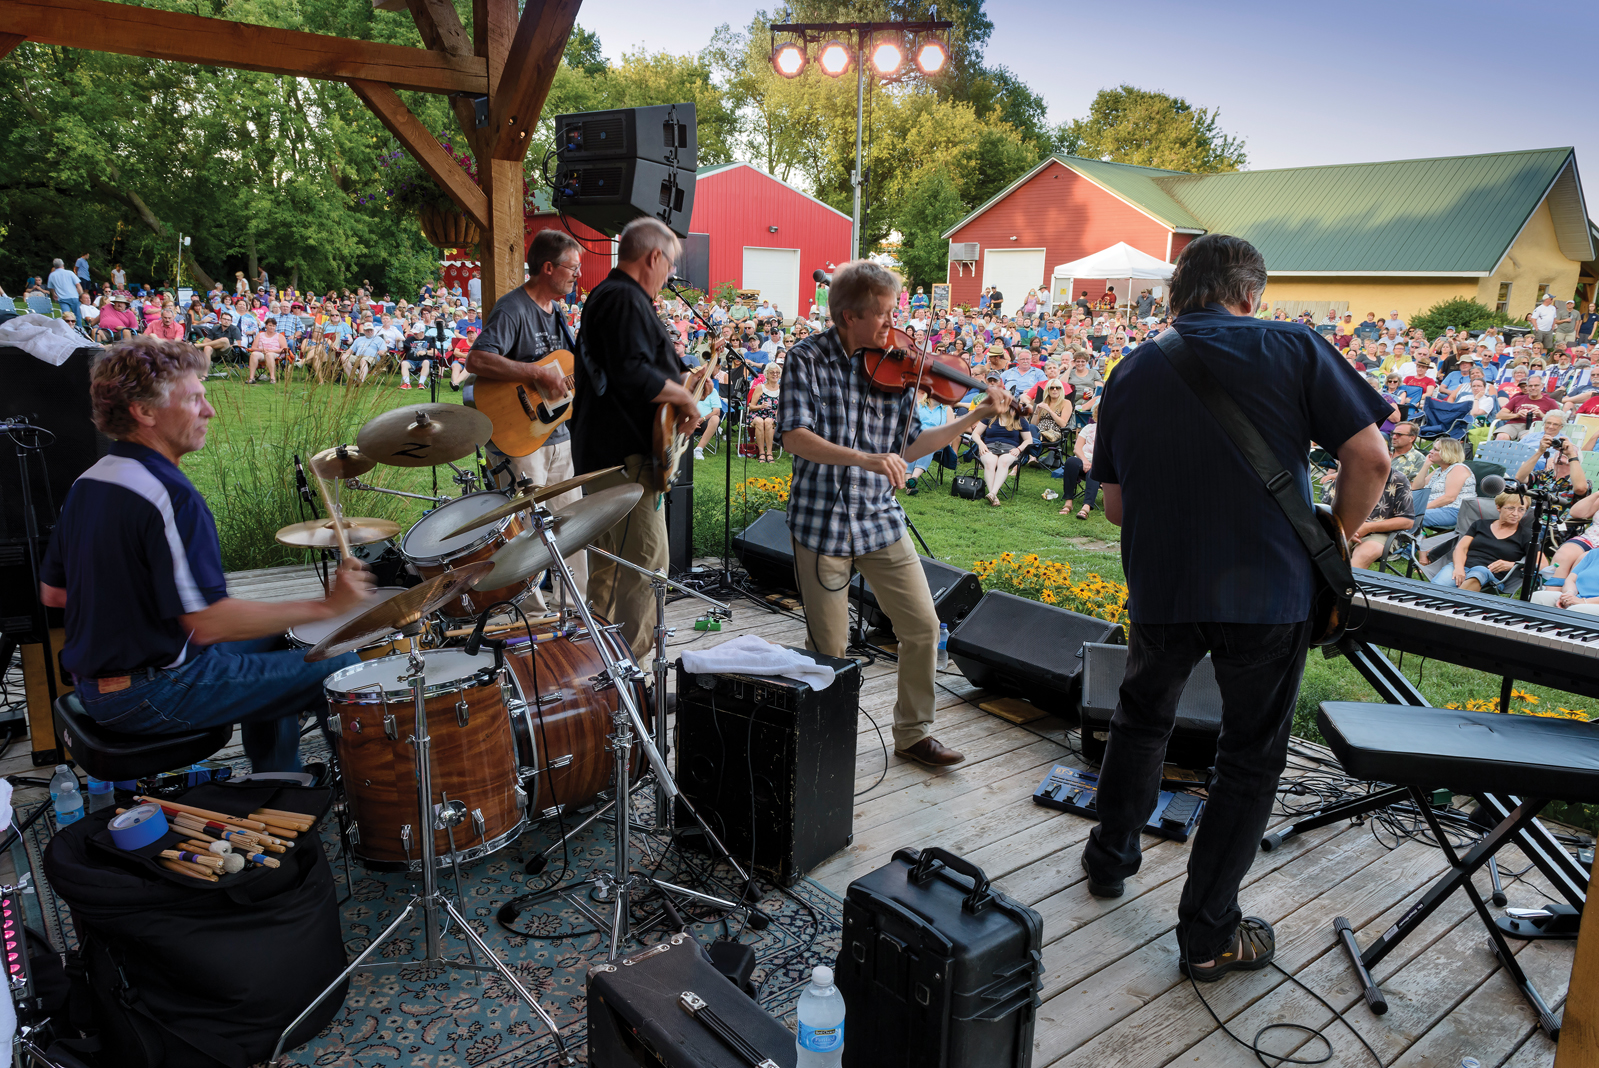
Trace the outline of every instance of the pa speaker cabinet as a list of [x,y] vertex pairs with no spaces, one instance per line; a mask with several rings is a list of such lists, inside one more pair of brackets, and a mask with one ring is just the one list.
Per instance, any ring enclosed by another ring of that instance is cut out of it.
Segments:
[[562,163],[638,158],[693,171],[697,169],[697,125],[695,104],[690,103],[675,104],[558,115],[555,119],[557,159]]
[[[837,672],[834,682],[822,691],[788,678],[734,674],[694,675],[677,665],[678,786],[735,857],[787,886],[851,843],[857,724],[861,671],[854,661],[806,653]],[[692,817],[680,809],[677,823],[693,826]],[[697,835],[686,840],[704,846]]]
[[759,588],[789,590],[795,589],[794,552],[784,510],[771,509],[766,511],[741,532],[733,537],[732,544],[734,555],[749,574],[753,584]]
[[974,685],[994,693],[1020,697],[1051,713],[1069,717],[1077,712],[1083,644],[1122,641],[1121,625],[1001,591],[988,591],[948,639],[948,655]]
[[607,235],[615,235],[633,219],[647,216],[661,219],[679,238],[687,235],[693,207],[696,171],[647,160],[628,158],[559,163],[556,170],[553,204],[557,211],[574,218]]
[[[980,583],[974,574],[922,555],[920,561],[939,620],[953,631],[967,616],[984,595]],[[852,579],[851,597],[859,597],[864,622],[867,630],[882,630],[892,633],[892,623],[879,606],[877,597],[863,575],[857,574]]]
[[[1222,701],[1211,658],[1208,653],[1195,667],[1179,699],[1173,731],[1167,745],[1166,762],[1188,770],[1213,767],[1222,718]],[[1081,720],[1081,747],[1085,758],[1098,766],[1102,761],[1109,735],[1111,718],[1119,700],[1119,690],[1125,676],[1129,650],[1126,646],[1091,643],[1083,646]]]
[[665,496],[665,511],[669,548],[669,573],[676,575],[688,573],[692,569],[693,551],[693,484],[691,480],[678,482]]

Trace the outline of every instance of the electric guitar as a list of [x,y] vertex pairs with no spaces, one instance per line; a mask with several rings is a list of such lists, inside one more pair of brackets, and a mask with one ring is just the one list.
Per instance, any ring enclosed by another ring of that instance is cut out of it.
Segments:
[[493,425],[491,438],[496,448],[507,456],[519,457],[533,453],[570,417],[572,410],[575,357],[565,349],[553,351],[535,362],[535,365],[558,370],[562,377],[561,391],[556,395],[526,383],[477,379],[473,386],[472,406],[489,417]]
[[[694,433],[679,434],[676,430],[677,420],[677,407],[669,403],[656,405],[653,433],[654,443],[653,471],[648,485],[655,493],[666,493],[684,455],[692,444]],[[691,370],[683,383],[698,404],[716,386],[715,377],[719,368],[723,344],[722,339],[716,338],[701,367]]]

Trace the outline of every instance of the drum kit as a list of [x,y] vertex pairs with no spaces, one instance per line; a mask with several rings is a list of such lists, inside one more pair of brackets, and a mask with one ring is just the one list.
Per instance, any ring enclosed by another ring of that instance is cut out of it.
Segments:
[[[413,965],[419,961],[369,963],[369,958],[420,912],[425,934],[425,960],[477,971],[495,970],[531,1006],[553,1035],[561,1063],[569,1063],[557,1025],[458,910],[461,865],[508,847],[536,822],[585,809],[584,817],[529,867],[610,811],[615,822],[614,863],[581,879],[517,900],[518,911],[562,899],[586,917],[605,938],[609,960],[623,956],[635,935],[631,913],[636,897],[653,890],[663,896],[662,915],[675,914],[665,895],[748,914],[753,925],[764,926],[750,877],[678,790],[665,760],[666,594],[672,588],[709,603],[712,616],[730,617],[730,607],[594,547],[593,542],[630,512],[645,490],[635,483],[612,485],[552,511],[544,502],[616,473],[614,468],[543,487],[520,483],[508,492],[474,491],[440,502],[399,538],[399,552],[422,581],[413,587],[380,587],[372,599],[339,618],[292,629],[287,637],[311,663],[354,651],[362,660],[326,678],[327,726],[345,802],[347,851],[372,870],[418,872],[421,886],[402,910],[300,1018],[356,973]],[[329,517],[283,528],[276,537],[286,544],[352,553],[352,547],[396,538],[398,523],[345,515],[321,479],[356,480],[379,464],[410,467],[449,463],[470,454],[489,437],[490,422],[470,408],[422,403],[380,414],[360,429],[356,445],[327,449],[310,460]],[[618,631],[579,597],[566,558],[586,549],[645,575],[657,594],[653,686]],[[671,834],[674,806],[690,816],[745,889],[741,900],[727,900],[634,871],[632,833]],[[547,570],[561,601],[555,615],[530,621],[519,606]],[[656,825],[635,823],[632,794],[654,780]],[[520,619],[508,639],[485,637],[492,613],[507,605]],[[469,961],[445,957],[441,937],[452,925],[467,942]],[[440,890],[439,873],[454,868],[456,901]],[[445,644],[470,634],[462,647]]]

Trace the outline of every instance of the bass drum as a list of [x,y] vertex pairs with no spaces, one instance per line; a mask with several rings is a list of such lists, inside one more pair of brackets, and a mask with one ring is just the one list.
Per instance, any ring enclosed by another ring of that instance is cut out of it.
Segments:
[[[590,680],[605,667],[587,632],[571,638],[551,637],[515,651],[508,649],[506,658],[520,690],[521,702],[513,700],[510,711],[521,777],[530,796],[529,816],[536,820],[554,817],[558,811],[570,812],[591,805],[600,793],[614,787],[615,763],[607,742],[613,729],[612,712],[619,706],[615,689],[595,691]],[[630,649],[612,633],[600,631],[612,654],[626,664],[636,663]],[[647,726],[653,723],[645,687],[635,683],[631,691]],[[644,761],[636,744],[630,756],[630,776],[638,774]],[[595,619],[604,627],[604,619],[596,614]]]

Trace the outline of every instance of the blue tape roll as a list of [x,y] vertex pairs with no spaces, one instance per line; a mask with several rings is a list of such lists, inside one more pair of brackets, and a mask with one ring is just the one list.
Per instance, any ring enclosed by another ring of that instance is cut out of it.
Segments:
[[168,824],[162,808],[153,804],[144,804],[118,815],[109,822],[109,830],[115,845],[124,850],[135,850],[153,843],[168,832]]

